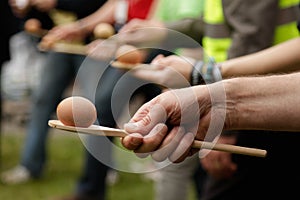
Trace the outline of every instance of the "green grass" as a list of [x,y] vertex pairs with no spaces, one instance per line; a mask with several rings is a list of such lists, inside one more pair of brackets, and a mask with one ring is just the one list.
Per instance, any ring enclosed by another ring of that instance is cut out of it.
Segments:
[[[69,134],[63,135],[55,134],[51,133],[48,142],[48,162],[42,179],[30,181],[30,182],[18,185],[11,186],[0,184],[0,200],[50,200],[56,197],[67,195],[73,192],[80,174],[83,162],[83,146],[78,136]],[[154,198],[153,181],[144,179],[142,174],[138,174],[119,172],[119,179],[116,184],[108,187],[107,196],[107,200],[153,200]],[[1,140],[1,171],[6,170],[18,164],[24,139],[24,130],[22,133],[8,132],[2,133]],[[195,198],[193,187],[190,189],[189,200],[194,200]]]

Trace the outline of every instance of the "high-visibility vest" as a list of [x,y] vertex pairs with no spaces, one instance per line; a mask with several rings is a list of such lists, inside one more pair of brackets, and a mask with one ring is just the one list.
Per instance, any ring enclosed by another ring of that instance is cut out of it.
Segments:
[[[222,0],[206,0],[204,8],[204,21],[206,25],[205,28],[205,35],[203,39],[203,47],[206,53],[209,57],[213,57],[216,62],[221,62],[227,59],[227,52],[230,46],[232,41],[230,37],[230,31],[228,27],[225,23],[225,21],[222,6]],[[279,6],[280,10],[279,17],[275,31],[273,41],[273,45],[275,45],[285,41],[299,36],[299,32],[297,28],[297,16],[291,15],[290,9],[298,9],[299,0],[279,0]]]

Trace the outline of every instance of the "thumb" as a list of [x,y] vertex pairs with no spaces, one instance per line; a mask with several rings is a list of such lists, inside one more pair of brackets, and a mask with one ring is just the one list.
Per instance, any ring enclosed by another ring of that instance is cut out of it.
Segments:
[[159,64],[160,60],[165,57],[164,55],[160,54],[158,55],[152,60],[151,64]]
[[151,101],[150,103],[146,104],[139,109],[130,121],[130,122],[124,125],[124,129],[129,133],[139,133],[143,135],[147,135],[157,124],[166,122],[167,116],[165,108],[161,105],[159,104],[155,104],[152,106],[150,106]]

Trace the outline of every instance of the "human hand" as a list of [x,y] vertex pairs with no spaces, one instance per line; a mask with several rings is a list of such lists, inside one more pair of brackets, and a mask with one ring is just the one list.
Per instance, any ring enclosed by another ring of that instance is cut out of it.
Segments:
[[138,78],[142,79],[170,88],[180,88],[190,86],[189,81],[190,83],[190,75],[193,68],[193,64],[194,60],[190,58],[185,58],[173,55],[165,57],[162,55],[158,55],[151,63],[151,67],[137,67],[130,71],[131,74]]
[[113,40],[108,39],[104,40],[103,39],[99,39],[95,40],[86,46],[88,47],[87,48],[88,56],[97,60],[110,60],[114,58],[116,51],[120,45],[115,41]]
[[117,33],[117,38],[120,42],[125,43],[131,44],[137,46],[142,45],[157,44],[159,43],[166,37],[167,33],[167,28],[166,30],[164,24],[158,21],[153,20],[133,19],[132,19],[120,29],[118,35]]
[[74,23],[70,23],[56,26],[47,32],[47,33],[42,39],[40,43],[41,45],[42,46],[46,48],[50,47],[55,43],[60,41],[73,42],[83,41],[83,40],[86,35],[86,33],[82,31],[78,22],[72,22]]
[[199,140],[203,140],[208,131],[211,119],[215,116],[221,117],[224,107],[217,105],[215,109],[212,109],[212,105],[208,87],[204,86],[197,86],[182,89],[170,90],[161,94],[142,106],[131,119],[130,122],[124,125],[124,129],[130,134],[122,139],[122,143],[124,147],[137,153],[142,153],[142,155],[151,155],[154,160],[161,161],[167,158],[173,162],[181,162],[187,157],[199,151],[199,149],[194,149],[190,147],[195,139]]
[[[212,176],[217,179],[227,179],[231,177],[236,172],[237,168],[237,164],[232,161],[232,154],[230,153],[219,151],[209,151],[204,157],[200,159],[201,164],[203,168],[204,169]],[[217,143],[226,144],[233,144],[233,146],[236,142],[236,140],[235,136],[220,136],[220,137]],[[207,150],[202,150],[204,154]]]
[[39,10],[39,11],[46,12],[50,11],[50,10],[55,8],[57,3],[57,0],[30,0],[31,2],[31,6],[32,6]]

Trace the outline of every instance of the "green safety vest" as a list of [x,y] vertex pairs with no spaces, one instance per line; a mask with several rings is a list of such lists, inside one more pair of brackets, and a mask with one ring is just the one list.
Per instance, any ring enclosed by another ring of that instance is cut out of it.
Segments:
[[[221,62],[227,59],[227,51],[231,44],[230,31],[228,27],[225,23],[222,6],[222,0],[206,0],[204,8],[204,21],[206,25],[205,28],[205,36],[203,39],[203,47],[207,55],[214,58],[214,61]],[[297,28],[297,18],[290,15],[289,9],[293,9],[298,8],[299,0],[279,0],[279,6],[280,10],[278,24],[276,27],[274,36],[273,41],[273,45],[275,45],[285,41],[299,36],[299,32]]]

